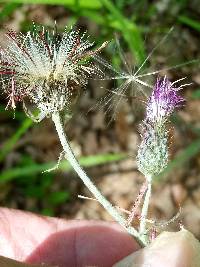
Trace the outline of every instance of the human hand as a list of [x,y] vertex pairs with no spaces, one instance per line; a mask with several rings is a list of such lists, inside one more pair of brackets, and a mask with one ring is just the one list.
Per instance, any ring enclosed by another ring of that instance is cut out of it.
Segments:
[[[189,233],[185,230],[175,233],[163,233],[147,248],[140,250],[135,241],[116,224],[112,223],[89,221],[79,221],[75,220],[71,221],[53,218],[38,216],[31,213],[27,213],[16,210],[5,209],[0,209],[0,255],[26,263],[24,264],[11,262],[4,258],[0,258],[0,267],[28,267],[28,264],[39,264],[34,267],[45,266],[40,264],[45,263],[49,266],[70,267],[78,266],[83,267],[89,266],[108,267],[114,266],[119,267],[200,267],[200,246],[198,241]],[[128,254],[132,254],[126,258],[125,258]]]
[[[138,244],[116,223],[110,223],[95,221],[66,220],[40,216],[31,213],[2,208],[0,210],[0,255],[15,260],[32,264],[40,264],[45,263],[51,266],[68,267],[84,267],[88,266],[109,267],[115,263],[139,248]],[[0,267],[14,267],[14,263],[0,257]],[[15,267],[29,267],[21,264]]]

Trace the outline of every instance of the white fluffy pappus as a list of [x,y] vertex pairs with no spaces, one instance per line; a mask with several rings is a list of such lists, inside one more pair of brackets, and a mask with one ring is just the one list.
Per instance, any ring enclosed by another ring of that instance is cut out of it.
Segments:
[[[63,35],[58,35],[56,31],[49,32],[42,27],[36,27],[34,24],[34,30],[30,31],[25,34],[21,33],[18,34],[11,31],[7,33],[8,40],[8,44],[5,49],[1,49],[0,56],[0,73],[2,77],[1,81],[4,92],[8,94],[8,105],[15,109],[16,107],[16,102],[22,101],[27,112],[26,100],[30,101],[39,109],[40,113],[39,120],[56,112],[65,110],[68,114],[80,93],[81,89],[87,85],[89,77],[97,71],[97,67],[89,60],[102,49],[107,43],[103,43],[99,48],[92,50],[94,43],[90,42],[85,33],[81,35],[79,31],[65,29]],[[31,116],[30,112],[27,113]]]

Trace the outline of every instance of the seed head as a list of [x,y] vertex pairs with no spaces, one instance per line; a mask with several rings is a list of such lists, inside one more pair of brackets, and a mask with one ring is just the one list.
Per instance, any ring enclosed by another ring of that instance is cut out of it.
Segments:
[[0,73],[2,77],[3,90],[8,94],[8,105],[15,109],[17,102],[21,101],[25,103],[26,99],[34,104],[41,112],[45,116],[50,115],[55,112],[63,111],[70,112],[71,108],[76,101],[80,93],[81,89],[87,85],[89,77],[95,73],[96,68],[89,60],[106,44],[103,44],[100,48],[93,51],[91,46],[95,45],[89,41],[85,34],[80,35],[79,31],[72,30],[66,31],[60,36],[53,32],[48,31],[43,28],[35,26],[34,31],[24,34],[20,33],[8,32],[8,44],[6,49],[2,49],[0,53]]

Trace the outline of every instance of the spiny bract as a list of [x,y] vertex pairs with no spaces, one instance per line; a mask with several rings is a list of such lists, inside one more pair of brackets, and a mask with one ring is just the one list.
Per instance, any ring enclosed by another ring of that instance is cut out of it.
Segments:
[[166,130],[160,131],[156,128],[144,121],[141,126],[141,136],[142,140],[138,150],[137,158],[137,162],[139,171],[145,175],[145,177],[148,177],[149,175],[153,177],[161,173],[166,167],[168,163],[168,133]]

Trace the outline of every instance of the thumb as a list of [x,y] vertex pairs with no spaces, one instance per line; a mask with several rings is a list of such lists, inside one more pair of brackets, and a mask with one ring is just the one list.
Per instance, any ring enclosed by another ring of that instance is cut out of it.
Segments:
[[134,253],[133,253],[124,259],[113,266],[114,267],[161,267],[159,266],[166,267],[200,267],[200,244],[198,240],[188,231],[183,229],[178,232],[172,233],[174,232],[164,232],[159,235],[149,246]]

